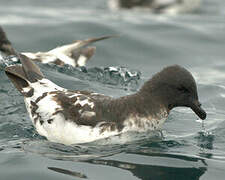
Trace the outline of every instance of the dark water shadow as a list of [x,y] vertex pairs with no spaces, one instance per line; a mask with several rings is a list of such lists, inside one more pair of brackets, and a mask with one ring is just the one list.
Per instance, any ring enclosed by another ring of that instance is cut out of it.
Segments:
[[[93,159],[85,162],[96,165],[100,165],[113,167],[118,168],[122,170],[126,170],[132,173],[134,176],[143,180],[195,180],[199,180],[202,175],[207,171],[207,165],[204,161],[204,160],[199,158],[193,157],[187,157],[178,155],[162,154],[153,154],[150,156],[159,157],[163,157],[172,158],[171,160],[173,161],[173,158],[183,160],[185,161],[183,166],[176,166],[171,162],[170,166],[166,165],[156,165],[142,164],[126,162],[114,160],[97,159]],[[55,171],[55,172],[65,174],[71,176],[82,178],[86,178],[88,177],[84,174],[77,172],[64,169],[55,167],[48,167],[48,169]],[[187,164],[190,164],[188,168]]]
[[63,174],[65,174],[71,176],[80,178],[87,179],[87,176],[86,175],[79,172],[68,170],[60,168],[54,167],[47,167],[48,169],[53,171],[56,172]]
[[206,172],[207,168],[203,166],[204,167],[175,167],[163,166],[153,165],[139,164],[123,162],[119,161],[109,160],[94,160],[90,161],[90,163],[95,164],[109,166],[115,167],[126,170],[130,171],[133,175],[143,180],[172,180],[170,179],[177,180],[181,180],[179,179],[186,180],[197,180]]
[[[132,157],[139,156],[141,157],[137,160],[141,163],[133,162],[131,157],[130,162],[119,160],[105,159],[111,156],[103,157],[98,157],[86,159],[87,160],[83,159],[82,162],[94,165],[100,165],[105,167],[113,167],[128,171],[134,176],[140,179],[145,180],[199,180],[200,178],[207,170],[208,165],[205,158],[197,157],[193,155],[179,153],[167,151],[162,151],[165,150],[164,145],[156,148],[157,149],[145,148],[143,149],[139,147],[134,148],[128,145],[120,152]],[[47,168],[56,172],[64,174],[81,178],[89,178],[84,174],[69,170],[63,169],[59,167],[49,168]],[[178,143],[173,142],[169,142],[169,144],[173,144],[173,148],[177,147],[177,145],[182,146]],[[140,162],[143,157],[147,160],[147,164],[145,160],[145,162]],[[156,147],[157,142],[153,143],[151,146]],[[165,142],[166,145],[168,142]],[[146,144],[149,146],[149,143]]]
[[[190,153],[183,153],[178,150],[184,146],[186,146],[184,141],[163,140],[161,136],[147,139],[145,135],[141,135],[146,138],[141,139],[137,138],[139,140],[124,144],[103,144],[106,142],[98,142],[73,146],[66,146],[61,144],[53,143],[46,141],[33,141],[28,143],[23,146],[24,150],[30,152],[56,160],[63,161],[73,161],[75,167],[77,162],[83,162],[85,168],[85,164],[101,165],[105,167],[113,167],[128,171],[132,173],[136,177],[143,180],[172,180],[198,180],[207,170],[208,165],[207,162],[207,158],[196,156]],[[47,167],[49,170],[70,176],[87,179],[88,172],[81,173],[70,169],[66,169],[60,167],[60,163],[57,163],[57,165],[53,167]],[[129,155],[132,157],[139,156],[138,161],[141,163],[133,162],[131,157],[130,162],[128,162],[121,160],[109,160],[106,158],[109,158],[123,153]],[[147,162],[140,162],[143,157],[147,159]]]

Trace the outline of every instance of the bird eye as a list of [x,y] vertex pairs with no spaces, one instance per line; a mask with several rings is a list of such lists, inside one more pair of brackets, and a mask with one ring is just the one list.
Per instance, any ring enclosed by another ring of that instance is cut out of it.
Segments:
[[176,88],[179,89],[177,90],[183,93],[190,93],[190,92],[187,88],[183,87]]

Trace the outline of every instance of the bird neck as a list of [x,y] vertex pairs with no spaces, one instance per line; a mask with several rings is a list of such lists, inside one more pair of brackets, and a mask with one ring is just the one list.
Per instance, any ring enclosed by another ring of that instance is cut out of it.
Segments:
[[167,115],[169,111],[166,107],[163,102],[158,96],[154,96],[154,94],[148,93],[144,93],[141,91],[137,92],[137,93],[119,98],[113,101],[113,107],[114,107],[121,113],[125,115],[123,116],[128,116],[129,114],[133,114],[138,116],[141,117],[146,117],[148,116],[157,117],[160,115],[163,110],[164,113],[165,111]]
[[142,87],[138,92],[139,98],[142,99],[143,102],[142,103],[146,105],[150,110],[149,111],[157,112],[159,108],[160,109],[164,109],[168,112],[169,112],[168,105],[168,100],[167,102],[168,96],[167,88],[161,85],[163,84],[156,83],[152,80],[150,80],[146,82],[145,83]]

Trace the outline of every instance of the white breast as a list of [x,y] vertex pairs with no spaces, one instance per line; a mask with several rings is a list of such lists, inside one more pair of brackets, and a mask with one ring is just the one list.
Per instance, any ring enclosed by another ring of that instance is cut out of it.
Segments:
[[148,130],[156,130],[160,128],[161,128],[162,124],[164,123],[168,116],[168,111],[167,113],[166,109],[161,109],[161,111],[157,114],[154,116],[148,115],[150,116],[145,117],[141,117],[137,115],[132,114],[124,121],[124,125],[125,127],[123,131],[138,131],[140,132]]

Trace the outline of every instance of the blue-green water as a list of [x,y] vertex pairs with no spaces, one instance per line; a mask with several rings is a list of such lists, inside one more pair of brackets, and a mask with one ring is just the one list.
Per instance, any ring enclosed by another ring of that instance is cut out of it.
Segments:
[[[225,61],[225,2],[221,0],[203,0],[202,6],[196,13],[173,16],[153,15],[146,12],[134,11],[121,11],[115,12],[109,11],[106,1],[100,0],[69,0],[65,1],[53,0],[40,1],[30,0],[11,1],[2,0],[0,8],[0,23],[4,28],[8,36],[18,51],[45,51],[60,45],[68,43],[74,40],[104,35],[118,34],[120,37],[96,43],[97,52],[88,65],[89,73],[84,73],[67,67],[63,68],[47,65],[40,65],[42,72],[50,79],[61,86],[71,89],[91,90],[112,96],[117,97],[132,93],[138,89],[144,81],[167,65],[176,64],[182,65],[192,72],[198,84],[199,97],[208,115],[203,126],[191,110],[184,108],[178,108],[172,111],[162,130],[163,137],[159,132],[153,135],[148,133],[142,134],[129,133],[125,135],[87,144],[77,145],[72,147],[48,142],[36,133],[26,112],[23,99],[1,70],[0,75],[0,180],[38,180],[43,179],[50,180],[73,179],[112,180],[116,179],[169,180],[177,179],[181,180],[194,179],[208,180],[215,179],[221,180],[225,179]],[[117,75],[101,74],[103,68],[110,66],[126,67],[125,71],[141,72],[141,79],[134,79],[139,83],[124,83],[124,79]]]

